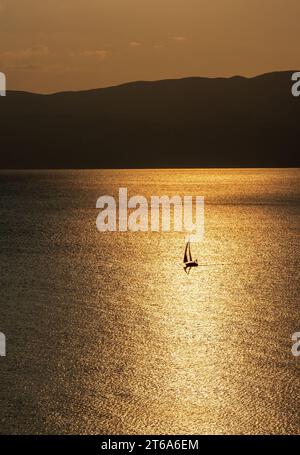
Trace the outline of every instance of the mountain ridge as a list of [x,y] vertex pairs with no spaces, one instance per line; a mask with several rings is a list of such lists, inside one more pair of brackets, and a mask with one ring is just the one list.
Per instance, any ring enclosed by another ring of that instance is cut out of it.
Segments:
[[251,76],[236,75],[230,76],[217,76],[213,77],[205,76],[188,76],[177,78],[170,78],[150,80],[140,80],[124,82],[122,83],[109,86],[93,88],[92,89],[70,90],[65,90],[54,92],[48,93],[44,93],[34,92],[22,90],[7,90],[7,94],[26,94],[50,97],[53,96],[67,94],[73,94],[86,93],[118,88],[138,85],[145,84],[154,84],[168,82],[173,82],[191,80],[208,80],[212,81],[221,80],[231,80],[240,79],[247,80],[264,78],[266,76],[273,76],[285,74],[291,75],[299,70],[287,70],[283,71],[276,71],[258,74],[259,75]]
[[293,71],[267,73],[252,77],[235,76],[227,78],[186,77],[179,79],[167,79],[156,81],[139,81],[91,90],[61,92],[50,94],[40,94],[18,91],[8,91],[7,96],[0,99],[0,125],[1,145],[0,168],[69,168],[214,167],[299,167],[298,149],[300,145],[299,123],[300,113],[300,98],[294,98],[291,92]]

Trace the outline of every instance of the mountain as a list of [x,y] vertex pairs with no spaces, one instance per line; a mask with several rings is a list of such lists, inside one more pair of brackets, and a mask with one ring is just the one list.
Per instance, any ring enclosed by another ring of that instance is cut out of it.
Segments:
[[0,97],[0,129],[1,143],[0,168],[128,168],[151,167],[298,167],[300,143],[300,99],[292,96],[292,71],[267,74],[252,78],[237,77],[229,78],[190,78],[149,82],[137,82],[101,89],[77,92],[66,92],[49,95],[43,95],[20,92],[8,92],[6,97]]

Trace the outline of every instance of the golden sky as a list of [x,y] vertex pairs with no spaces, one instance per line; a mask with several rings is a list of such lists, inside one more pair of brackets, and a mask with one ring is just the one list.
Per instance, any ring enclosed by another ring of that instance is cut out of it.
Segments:
[[300,0],[0,0],[0,70],[7,75],[8,89],[46,92],[87,89],[112,85],[135,80],[150,80],[191,76],[229,76],[238,74],[249,76],[271,71],[300,69],[299,38]]

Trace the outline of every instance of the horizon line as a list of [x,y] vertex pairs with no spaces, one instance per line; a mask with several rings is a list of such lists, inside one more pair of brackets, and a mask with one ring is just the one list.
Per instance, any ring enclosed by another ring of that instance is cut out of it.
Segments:
[[221,80],[242,79],[249,80],[271,75],[287,73],[294,73],[300,70],[289,70],[281,70],[273,71],[262,73],[252,76],[245,76],[237,74],[230,76],[189,76],[159,79],[139,80],[127,81],[102,87],[92,88],[88,89],[68,90],[57,91],[51,92],[38,92],[22,90],[6,90],[6,94],[13,93],[19,93],[35,95],[42,96],[52,96],[60,94],[72,94],[97,91],[120,87],[133,85],[138,84],[147,84],[163,82],[172,81],[178,81],[196,79]]

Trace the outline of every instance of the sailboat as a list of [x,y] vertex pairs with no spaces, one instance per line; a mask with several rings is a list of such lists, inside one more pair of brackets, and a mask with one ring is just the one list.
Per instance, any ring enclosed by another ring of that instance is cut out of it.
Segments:
[[186,244],[184,255],[184,260],[183,258],[184,266],[184,270],[188,275],[192,267],[198,267],[198,262],[196,258],[195,262],[192,258],[191,251],[190,242],[189,240]]

